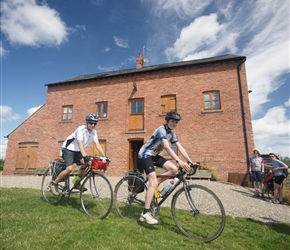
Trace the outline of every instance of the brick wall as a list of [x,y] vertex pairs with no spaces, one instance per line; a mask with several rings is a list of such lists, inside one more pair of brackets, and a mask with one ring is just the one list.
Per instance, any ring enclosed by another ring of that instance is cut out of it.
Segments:
[[[19,142],[39,142],[37,161],[37,167],[46,165],[53,158],[58,155],[58,143],[63,140],[78,126],[84,123],[85,114],[97,112],[95,102],[108,101],[108,117],[97,124],[98,138],[107,140],[107,155],[113,159],[107,175],[112,176],[122,176],[128,166],[129,145],[128,140],[137,138],[147,140],[156,127],[164,123],[164,116],[160,114],[160,99],[162,95],[176,94],[177,102],[177,109],[183,118],[176,130],[179,140],[186,149],[193,160],[202,162],[206,159],[207,165],[213,168],[220,180],[227,181],[229,172],[246,173],[247,169],[247,158],[240,100],[241,96],[239,88],[237,70],[238,61],[234,60],[227,62],[213,63],[205,65],[195,65],[157,71],[142,72],[135,74],[122,75],[85,81],[48,86],[47,99],[45,105],[11,133],[9,138],[3,174],[13,174],[15,170]],[[130,98],[144,98],[145,112],[144,119],[145,131],[137,133],[129,133],[127,129],[128,121],[128,100]],[[241,69],[242,94],[246,126],[246,137],[250,153],[254,149],[245,67],[244,64]],[[220,112],[207,112],[203,111],[202,91],[215,90],[220,91],[221,104],[222,108]],[[73,105],[73,117],[72,122],[65,123],[61,121],[62,105]],[[133,92],[133,81],[137,84],[137,91]]]

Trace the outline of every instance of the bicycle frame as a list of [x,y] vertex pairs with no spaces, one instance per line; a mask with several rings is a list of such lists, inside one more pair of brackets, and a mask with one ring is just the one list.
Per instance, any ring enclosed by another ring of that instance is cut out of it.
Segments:
[[[158,201],[158,199],[157,198],[153,198],[153,202],[155,209],[157,209],[161,207],[161,206],[167,199],[176,189],[181,183],[183,183],[183,187],[182,187],[175,192],[176,194],[180,189],[184,188],[184,189],[188,189],[186,177],[186,172],[182,171],[181,170],[178,174],[174,175],[157,175],[157,178],[169,179],[178,178],[177,182],[175,182],[171,189]],[[193,212],[197,215],[198,211],[194,205],[194,204],[191,197],[186,190],[185,191],[185,193],[188,201]],[[140,177],[136,176],[136,178],[137,178],[145,184],[148,189],[148,185],[147,183],[149,180],[147,176],[145,180],[143,180]],[[139,201],[141,205],[145,205],[144,202],[138,200],[138,203]]]

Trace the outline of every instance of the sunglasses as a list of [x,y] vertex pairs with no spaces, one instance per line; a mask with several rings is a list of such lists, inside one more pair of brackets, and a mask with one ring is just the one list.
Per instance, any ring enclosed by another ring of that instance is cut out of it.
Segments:
[[89,122],[90,125],[92,125],[96,126],[98,124],[95,122]]
[[271,159],[272,158],[276,157],[274,155],[270,155]]

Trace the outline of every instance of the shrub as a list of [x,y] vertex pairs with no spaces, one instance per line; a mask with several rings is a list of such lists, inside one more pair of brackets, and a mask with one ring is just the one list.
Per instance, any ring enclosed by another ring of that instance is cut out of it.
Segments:
[[0,159],[0,171],[3,171],[4,165],[4,160],[2,159]]

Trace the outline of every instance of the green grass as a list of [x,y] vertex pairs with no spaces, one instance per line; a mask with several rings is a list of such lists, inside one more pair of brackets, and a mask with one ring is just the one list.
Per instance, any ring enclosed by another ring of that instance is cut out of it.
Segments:
[[72,250],[79,249],[105,249],[124,249],[128,250],[149,249],[181,249],[185,250],[190,249],[283,249],[288,249],[290,242],[290,225],[281,223],[265,224],[249,219],[227,217],[227,221],[226,226],[221,236],[213,242],[207,243],[192,240],[183,235],[176,226],[170,213],[169,209],[162,208],[158,218],[162,221],[161,225],[152,226],[141,223],[124,220],[117,215],[114,209],[105,220],[95,220],[85,215],[81,208],[79,197],[76,193],[66,200],[57,205],[50,205],[42,200],[40,191],[32,189],[4,188],[0,188],[0,199],[1,209],[0,226],[0,250],[29,249],[53,250],[56,249],[68,249]]

